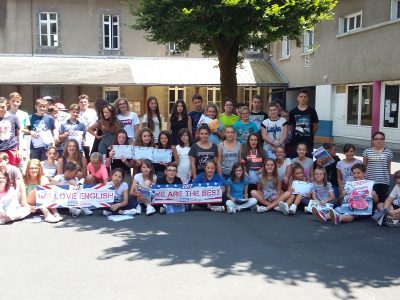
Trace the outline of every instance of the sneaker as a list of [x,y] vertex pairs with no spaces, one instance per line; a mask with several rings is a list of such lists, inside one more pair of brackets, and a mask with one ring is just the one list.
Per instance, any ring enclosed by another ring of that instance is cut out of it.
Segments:
[[225,211],[225,207],[224,206],[220,206],[216,205],[217,206],[211,206],[210,210],[216,212],[223,212]]
[[258,211],[259,207],[260,206],[256,204],[251,207],[251,211]]
[[230,207],[231,206],[227,206],[227,213],[229,214],[233,214],[237,212],[238,210],[236,206]]
[[155,213],[156,211],[154,207],[150,205],[149,204],[146,208],[146,215],[149,216]]
[[69,211],[73,217],[76,217],[80,215],[81,211],[81,209],[79,208],[75,208],[71,207],[73,208],[69,208]]
[[136,214],[140,215],[142,211],[142,208],[140,204],[138,204],[136,208]]
[[274,207],[274,210],[278,212],[282,212],[282,211],[279,206],[275,206],[277,207]]
[[297,205],[292,204],[289,209],[289,214],[291,215],[295,215],[297,210]]
[[257,213],[263,213],[267,212],[267,208],[264,206],[258,206],[257,211]]
[[130,210],[125,210],[123,211],[123,215],[133,215],[138,214],[137,211],[137,209],[128,209]]
[[85,216],[86,215],[93,215],[93,211],[89,210],[91,209],[85,208],[81,208],[81,209]]
[[63,218],[59,213],[55,213],[57,214],[54,214],[54,216],[57,220],[58,221],[62,221],[63,219]]
[[316,207],[312,207],[312,212],[313,216],[317,218],[317,220],[321,222],[321,223],[325,223],[327,219],[326,215],[323,211],[319,211]]
[[332,223],[332,224],[337,225],[339,225],[341,222],[341,217],[339,213],[338,213],[333,209],[331,209],[329,213],[330,215],[330,219]]
[[391,227],[396,227],[400,226],[400,221],[398,220],[393,219],[390,217],[386,217],[384,221],[384,225]]
[[104,215],[102,216],[108,216],[112,214],[112,212],[107,210],[103,210],[102,214]]
[[286,203],[282,201],[280,201],[278,206],[280,210],[284,215],[288,215],[289,213],[289,208],[287,204],[288,203]]
[[166,208],[163,206],[161,206],[159,211],[161,215],[162,214],[166,214]]
[[310,214],[310,213],[307,208],[307,206],[305,206],[304,209],[304,213],[306,214]]

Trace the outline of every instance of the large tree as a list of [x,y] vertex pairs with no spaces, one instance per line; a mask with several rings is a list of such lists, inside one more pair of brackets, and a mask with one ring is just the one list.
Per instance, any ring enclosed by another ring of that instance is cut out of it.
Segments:
[[219,63],[222,98],[228,97],[236,100],[237,79],[236,74],[236,67],[242,61],[241,53],[250,47],[265,49],[268,44],[286,37],[296,41],[299,46],[304,30],[313,28],[316,23],[332,18],[332,11],[336,4],[336,0],[194,0],[139,0],[139,2],[130,0],[130,11],[136,18],[132,28],[146,31],[146,38],[150,41],[161,43],[175,42],[179,51],[187,51],[191,44],[198,44],[205,56],[217,55]]

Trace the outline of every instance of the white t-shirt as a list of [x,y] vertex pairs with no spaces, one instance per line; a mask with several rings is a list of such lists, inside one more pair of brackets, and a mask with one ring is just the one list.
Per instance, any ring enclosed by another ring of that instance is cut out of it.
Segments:
[[[137,173],[136,175],[135,173],[134,179],[141,187],[145,187],[144,181],[145,181],[143,177],[142,173]],[[153,181],[155,182],[157,178],[155,174],[153,177]]]
[[[97,114],[95,110],[90,108],[87,108],[84,112],[80,110],[79,117],[79,121],[83,123],[87,129],[95,123],[97,122],[98,118]],[[85,142],[85,146],[92,146],[94,141],[94,136],[87,132],[86,135]]]
[[358,163],[362,163],[360,160],[356,159],[355,158],[352,162],[348,163],[343,160],[339,161],[336,166],[336,168],[340,170],[342,175],[343,183],[344,185],[346,182],[353,181],[353,178],[351,169],[354,164]]
[[[278,141],[283,131],[283,124],[284,124],[288,121],[281,117],[277,120],[272,120],[268,118],[262,122],[261,127],[265,129],[268,137],[273,141]],[[271,146],[264,141],[264,147],[267,149]]]
[[396,184],[391,192],[389,196],[394,199],[393,204],[399,206],[400,206],[400,186]]
[[118,188],[115,188],[113,183],[112,182],[108,182],[109,185],[114,187],[115,195],[114,201],[115,203],[119,203],[123,201],[123,196],[125,191],[129,189],[128,184],[126,182],[122,182]]
[[291,159],[289,158],[285,158],[284,162],[283,163],[280,167],[277,168],[278,176],[279,180],[282,180],[286,173],[286,170],[288,166],[292,164]]
[[[160,123],[157,117],[158,116],[153,116],[154,128],[153,132],[154,138],[154,142],[156,143],[158,142],[158,138],[161,130],[160,127]],[[143,117],[143,123],[148,123],[148,118],[146,113]],[[162,121],[162,116],[160,116],[161,118],[161,123]]]
[[124,125],[124,129],[127,133],[129,139],[130,138],[134,139],[135,137],[134,126],[140,124],[140,122],[138,116],[135,112],[131,112],[127,115],[129,116],[123,116],[122,114],[118,114],[117,117],[122,123]]

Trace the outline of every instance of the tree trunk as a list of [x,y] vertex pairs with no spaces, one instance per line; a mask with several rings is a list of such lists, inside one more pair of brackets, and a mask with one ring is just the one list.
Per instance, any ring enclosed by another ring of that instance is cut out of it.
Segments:
[[237,100],[237,84],[236,69],[238,62],[239,43],[236,38],[230,38],[222,37],[214,41],[215,48],[218,56],[219,62],[220,75],[221,93],[222,102],[227,98],[232,99],[236,104]]

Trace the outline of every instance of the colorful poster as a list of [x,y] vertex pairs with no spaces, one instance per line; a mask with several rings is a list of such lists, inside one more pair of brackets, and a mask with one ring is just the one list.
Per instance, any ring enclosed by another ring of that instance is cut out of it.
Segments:
[[39,208],[43,207],[52,208],[58,208],[65,207],[63,208],[78,207],[87,207],[102,208],[109,207],[114,201],[115,192],[111,185],[98,184],[94,186],[76,186],[64,185],[60,186],[54,185],[37,186],[36,201],[36,207]]
[[152,203],[157,204],[191,204],[195,203],[199,204],[214,203],[218,203],[222,202],[222,189],[220,183],[204,183],[200,184],[193,184],[181,185],[177,184],[169,185],[152,185]]
[[319,148],[313,152],[313,154],[314,158],[320,162],[323,167],[329,166],[330,164],[334,163],[334,160],[327,151],[324,147],[321,147]]
[[344,189],[345,191],[345,196],[343,200],[343,204],[336,209],[339,213],[351,215],[372,215],[373,203],[373,188],[374,182],[369,180],[360,180],[358,181],[347,182]]

